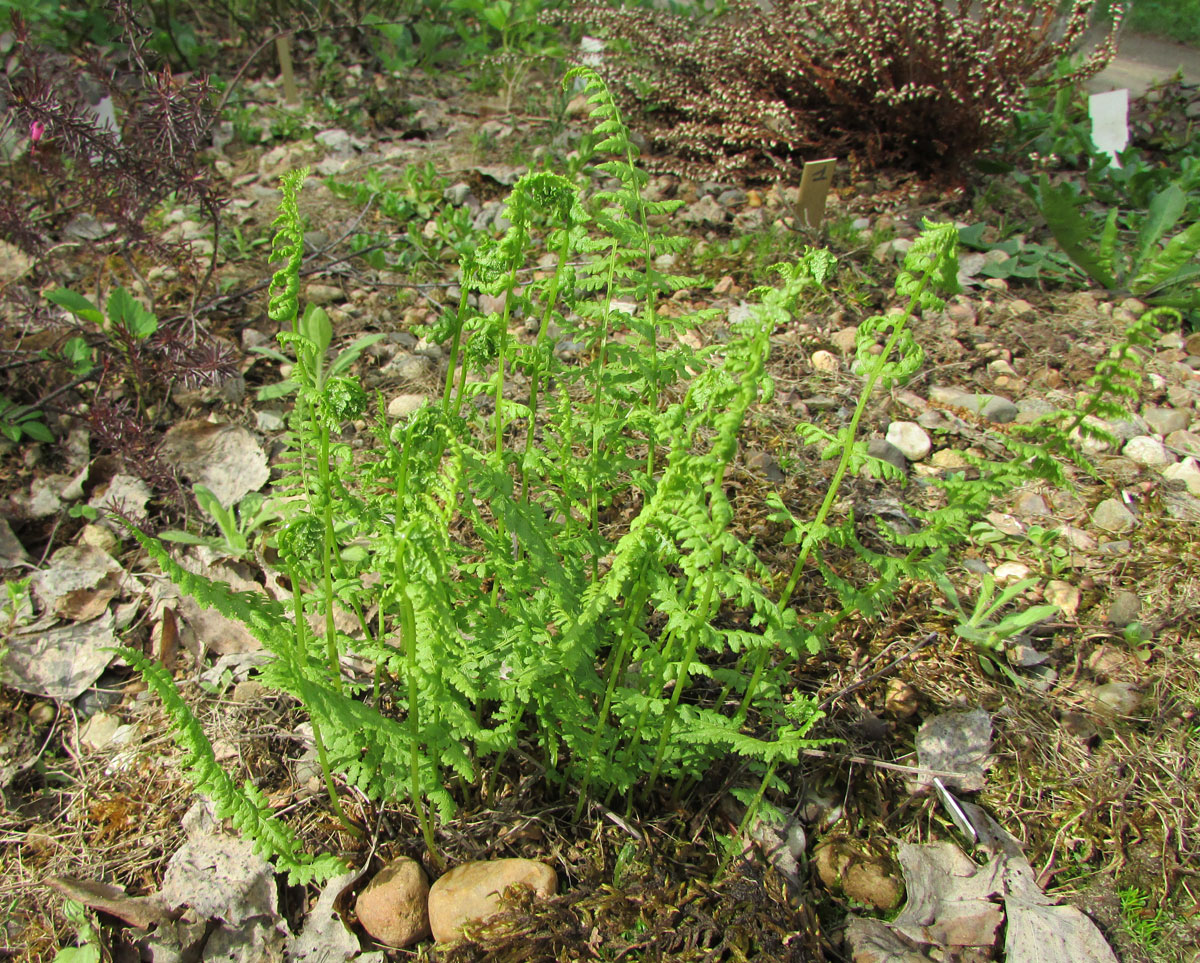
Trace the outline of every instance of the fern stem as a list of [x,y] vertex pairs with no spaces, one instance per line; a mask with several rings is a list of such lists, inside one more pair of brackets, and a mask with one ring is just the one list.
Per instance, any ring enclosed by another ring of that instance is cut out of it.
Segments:
[[592,575],[593,581],[599,578],[599,562],[601,542],[598,517],[599,492],[597,483],[601,429],[601,424],[607,420],[602,418],[603,394],[603,381],[618,249],[618,241],[614,238],[608,258],[608,273],[600,332],[597,338],[597,354],[593,383],[591,448],[588,479],[589,521],[593,543],[592,562]]
[[[461,348],[461,339],[464,314],[467,308],[467,300],[473,278],[473,271],[469,268],[465,268],[463,274],[460,299],[455,319],[447,371],[443,392],[442,403],[443,412],[450,413],[450,399]],[[462,400],[456,399],[455,415]]]
[[[651,701],[647,698],[640,713],[624,755],[625,765],[633,769],[635,754],[643,739]],[[664,665],[669,665],[678,637],[678,628],[672,628],[662,649],[662,660]],[[680,597],[685,599],[691,597],[695,580],[695,573],[690,574]],[[609,805],[616,786],[610,788],[605,798],[605,804]],[[666,681],[662,679],[653,680],[660,688]],[[611,769],[611,755],[609,765]]]
[[315,715],[310,715],[314,738],[322,771],[324,783],[333,809],[339,821],[348,833],[356,839],[362,840],[363,836],[362,832],[349,821],[340,803],[330,767],[326,747],[321,735],[320,725]]
[[[710,572],[705,581],[704,594],[693,619],[693,627],[689,637],[684,657],[678,668],[674,686],[659,738],[645,793],[648,798],[652,794],[665,757],[666,749],[673,730],[679,703],[683,690],[687,685],[690,667],[694,659],[708,616],[715,588],[715,578]],[[720,564],[718,559],[714,565]]]
[[[861,389],[858,401],[842,445],[840,458],[826,491],[825,496],[801,545],[800,552],[778,603],[779,610],[786,609],[807,561],[818,542],[812,533],[823,530],[827,518],[832,509],[853,456],[853,447],[863,415],[886,364],[919,302],[920,297],[932,275],[931,269],[924,272],[903,314],[892,327],[891,333]],[[760,651],[740,706],[735,717],[739,722],[743,720],[754,697],[770,653],[769,648],[764,646]]]
[[335,595],[333,590],[332,565],[333,550],[336,540],[333,521],[333,497],[330,459],[330,434],[328,426],[322,422],[319,431],[319,451],[317,463],[318,481],[322,503],[323,533],[322,556],[322,576],[325,607],[325,631],[326,653],[334,687],[339,694],[343,692],[340,662],[334,618]]
[[522,464],[522,500],[528,503],[530,455],[534,444],[538,407],[543,352],[547,341],[550,319],[557,301],[561,282],[570,253],[570,221],[562,227],[562,240],[555,271],[548,291],[541,321],[532,356],[534,363],[530,378],[529,411],[524,458]]
[[417,651],[418,637],[414,607],[408,592],[408,572],[406,558],[407,540],[403,535],[403,523],[413,440],[412,423],[405,432],[397,476],[394,503],[394,522],[397,532],[393,553],[393,579],[401,623],[401,643],[404,650],[407,695],[408,701],[407,720],[409,728],[409,793],[427,849],[436,865],[441,867],[443,863],[437,847],[430,816],[424,804],[420,776],[421,724],[419,702]]
[[[633,630],[649,592],[643,585],[644,578],[639,576],[634,596],[628,602],[629,607],[617,653],[608,661],[606,690],[587,755],[586,769],[579,791],[579,798],[573,819],[578,822],[582,813],[593,773],[599,741],[608,720],[608,716],[633,635]],[[643,576],[648,561],[643,561]]]
[[[766,791],[778,767],[779,760],[775,759],[769,764],[766,772],[754,796],[748,806],[739,824],[737,831],[737,837],[739,841],[745,839],[746,834],[759,810]],[[714,878],[714,882],[720,880],[725,874],[732,851],[728,848],[723,855]]]

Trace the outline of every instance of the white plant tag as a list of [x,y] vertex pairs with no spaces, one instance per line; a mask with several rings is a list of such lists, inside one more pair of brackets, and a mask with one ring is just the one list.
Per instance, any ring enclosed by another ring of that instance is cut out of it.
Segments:
[[1091,137],[1093,143],[1098,151],[1109,154],[1114,166],[1121,166],[1117,155],[1127,147],[1129,141],[1128,126],[1128,109],[1129,91],[1125,88],[1102,93],[1094,94],[1089,97],[1089,114],[1092,122]]

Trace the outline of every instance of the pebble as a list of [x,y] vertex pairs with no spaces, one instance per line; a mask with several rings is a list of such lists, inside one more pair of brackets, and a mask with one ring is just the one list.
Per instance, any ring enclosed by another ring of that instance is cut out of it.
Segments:
[[49,725],[57,719],[58,713],[54,705],[43,701],[39,701],[33,705],[29,711],[28,719],[34,726],[41,727]]
[[98,712],[84,723],[79,732],[79,741],[87,748],[97,751],[104,749],[112,742],[117,731],[121,726],[120,717],[106,712]]
[[1132,416],[1128,418],[1117,419],[1108,423],[1109,429],[1123,442],[1127,442],[1139,437],[1144,437],[1151,434],[1150,428],[1140,416]]
[[1113,682],[1094,687],[1091,691],[1090,696],[1096,709],[1106,715],[1131,716],[1138,712],[1142,699],[1141,694],[1135,686],[1127,682]]
[[823,350],[819,350],[812,353],[811,362],[814,369],[826,373],[836,373],[838,369],[839,365],[837,358],[831,352]]
[[1058,606],[1061,613],[1068,618],[1073,618],[1077,612],[1081,597],[1080,589],[1062,580],[1052,580],[1047,583],[1044,592],[1044,596],[1047,602]]
[[822,882],[829,891],[843,893],[852,900],[885,912],[895,909],[904,898],[904,885],[901,873],[886,852],[867,841],[858,840],[839,834],[823,840],[814,850],[813,863]]
[[1029,301],[1022,299],[1016,299],[1008,304],[1008,311],[1013,317],[1022,318],[1035,314],[1037,309]]
[[460,181],[448,187],[443,190],[443,199],[453,206],[461,206],[467,203],[471,193],[470,185],[465,182]]
[[235,683],[230,696],[233,702],[241,704],[248,704],[260,701],[270,695],[272,690],[261,682],[253,679],[246,679]]
[[1016,405],[1010,400],[993,394],[992,396],[979,396],[986,399],[979,412],[980,416],[989,421],[999,424],[1011,423],[1016,419],[1018,412]]
[[777,460],[764,451],[753,451],[748,454],[746,461],[747,467],[763,475],[770,482],[776,483],[784,481],[786,477]]
[[956,388],[941,386],[933,386],[929,393],[930,400],[939,403],[964,408],[975,413],[981,417],[994,423],[1010,423],[1016,420],[1019,413],[1017,406],[1010,400],[999,395],[985,394],[973,394]]
[[933,465],[940,468],[953,469],[966,468],[969,464],[965,457],[961,453],[951,449],[940,449],[931,456],[930,461]]
[[[879,459],[892,465],[903,472],[907,469],[907,461],[903,453],[893,445],[884,439],[875,438],[868,441],[868,454],[873,457]],[[867,472],[870,473],[870,467]]]
[[1093,525],[1105,531],[1122,533],[1132,530],[1136,524],[1136,516],[1127,508],[1123,502],[1115,498],[1109,498],[1099,503],[1093,511],[1092,518]]
[[399,857],[388,862],[357,897],[355,908],[359,921],[370,936],[379,942],[396,947],[406,947],[430,936],[430,920],[427,905],[430,888],[424,870],[416,860],[406,857]]
[[1110,682],[1119,681],[1137,674],[1141,664],[1128,646],[1117,647],[1113,645],[1103,644],[1095,649],[1086,661],[1087,668],[1096,676]]
[[458,938],[465,923],[486,920],[501,911],[500,896],[508,886],[525,885],[531,887],[537,895],[544,898],[553,895],[557,888],[556,872],[545,863],[521,858],[510,858],[465,863],[452,869],[435,881],[429,890],[428,909],[430,926],[435,940],[442,942]]
[[1028,668],[1044,664],[1049,658],[1048,654],[1039,651],[1027,643],[1017,642],[1009,645],[1005,651],[1006,656],[1010,664],[1023,668]]
[[1023,535],[1025,531],[1025,525],[1012,514],[997,512],[993,512],[985,514],[985,519],[998,530],[1009,536],[1016,537]]
[[305,298],[307,302],[317,305],[326,305],[338,300],[342,300],[344,296],[341,287],[331,285],[314,283],[306,286],[305,291]]
[[1117,628],[1124,628],[1137,620],[1141,610],[1142,602],[1138,594],[1128,591],[1121,591],[1114,596],[1108,611],[1108,621]]
[[1152,432],[1159,435],[1167,435],[1172,432],[1186,429],[1190,423],[1189,415],[1185,412],[1176,409],[1152,406],[1146,406],[1142,412],[1142,417]]
[[1164,467],[1174,461],[1174,456],[1166,450],[1162,442],[1150,436],[1143,435],[1129,440],[1121,451],[1123,455],[1136,463],[1149,467],[1159,468]]
[[331,128],[318,133],[313,137],[316,142],[330,151],[341,152],[350,150],[352,146],[352,137],[346,130],[339,128]]
[[685,223],[717,226],[725,223],[729,216],[728,212],[718,204],[711,194],[706,194],[685,210],[680,216]]
[[1187,430],[1178,430],[1167,435],[1165,442],[1169,448],[1188,455],[1200,456],[1200,434]]
[[387,414],[389,418],[398,419],[403,419],[421,407],[426,402],[428,395],[406,393],[395,396],[389,403],[387,407]]
[[285,419],[283,415],[276,411],[265,409],[255,410],[255,422],[258,430],[265,433],[274,433],[282,430],[285,426]]
[[977,316],[975,306],[968,301],[950,303],[945,310],[945,317],[957,325],[973,325]]
[[909,421],[896,421],[889,425],[886,435],[886,441],[901,452],[908,461],[919,461],[925,458],[930,452],[932,448],[932,442],[927,432],[917,423]]
[[918,691],[910,684],[900,679],[892,678],[887,684],[883,710],[888,714],[902,719],[912,717],[919,710],[920,698]]
[[1031,569],[1023,563],[1012,561],[1000,563],[994,570],[994,576],[997,582],[1001,583],[1016,582],[1028,577]]
[[382,373],[386,376],[398,378],[404,381],[418,382],[424,379],[433,367],[429,359],[423,356],[414,354],[400,354],[395,358],[384,368]]
[[1017,497],[1014,507],[1015,513],[1022,516],[1050,515],[1050,511],[1045,499],[1039,494],[1031,492],[1023,492]]
[[847,356],[855,354],[857,341],[857,326],[850,326],[839,329],[831,335],[830,341],[842,354]]
[[931,408],[921,412],[917,419],[917,423],[927,430],[939,430],[947,428],[951,426],[950,420],[941,412]]
[[1191,495],[1200,496],[1200,465],[1194,457],[1187,457],[1183,461],[1167,466],[1163,472],[1163,478],[1169,481],[1181,481]]

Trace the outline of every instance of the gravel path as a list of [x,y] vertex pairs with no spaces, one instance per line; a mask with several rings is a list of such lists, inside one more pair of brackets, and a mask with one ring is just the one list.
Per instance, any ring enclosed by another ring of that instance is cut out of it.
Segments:
[[1124,87],[1129,89],[1132,97],[1141,94],[1155,81],[1168,79],[1177,70],[1182,69],[1186,80],[1191,83],[1200,83],[1200,49],[1175,42],[1139,34],[1126,33],[1122,36],[1118,55],[1110,65],[1087,84],[1089,91],[1095,93]]

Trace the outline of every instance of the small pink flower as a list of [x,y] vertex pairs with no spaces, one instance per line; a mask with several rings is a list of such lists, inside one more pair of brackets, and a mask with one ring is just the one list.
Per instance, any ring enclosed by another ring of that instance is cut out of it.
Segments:
[[29,134],[32,142],[36,144],[41,138],[45,131],[45,124],[40,121],[35,121],[30,124]]

